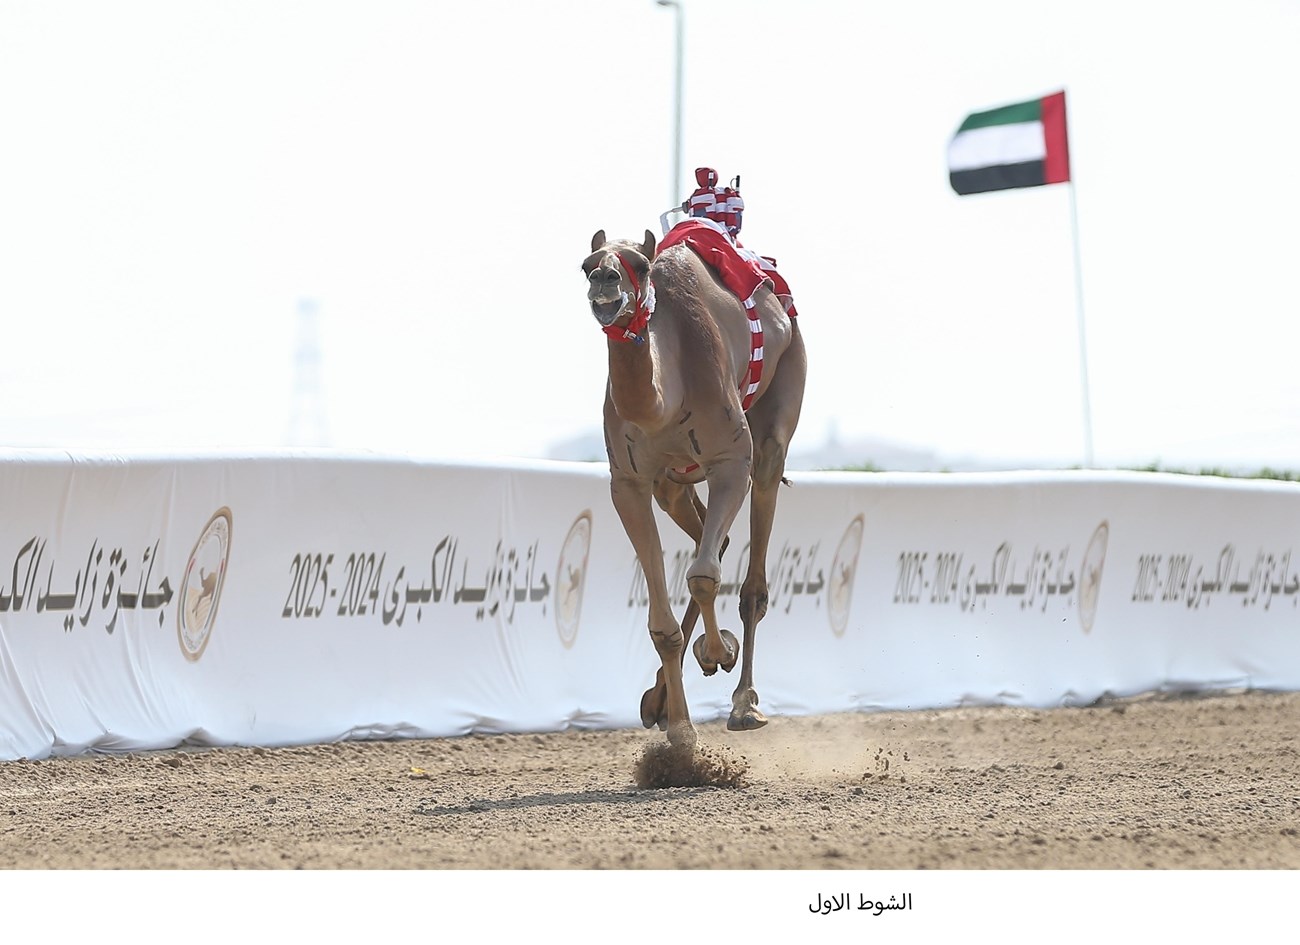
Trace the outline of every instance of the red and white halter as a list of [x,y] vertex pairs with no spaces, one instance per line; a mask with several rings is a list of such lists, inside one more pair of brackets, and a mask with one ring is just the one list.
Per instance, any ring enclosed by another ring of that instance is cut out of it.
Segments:
[[646,327],[655,307],[654,288],[647,276],[645,296],[642,295],[640,285],[633,268],[622,254],[618,253],[618,260],[632,286],[633,292],[633,316],[626,326],[621,328],[615,325],[603,327],[602,331],[615,341],[624,341],[639,344],[645,340],[640,336]]

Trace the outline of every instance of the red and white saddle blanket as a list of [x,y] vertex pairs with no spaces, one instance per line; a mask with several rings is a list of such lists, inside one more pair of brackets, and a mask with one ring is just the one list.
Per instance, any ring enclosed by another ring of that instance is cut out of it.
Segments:
[[749,317],[751,336],[751,354],[749,368],[742,383],[742,409],[747,411],[752,404],[762,378],[763,344],[762,326],[755,310],[754,294],[765,283],[777,297],[791,318],[798,315],[788,286],[776,269],[775,259],[761,256],[741,246],[730,237],[722,225],[708,218],[690,218],[674,226],[658,245],[657,253],[677,244],[687,244],[708,264],[718,272],[724,283],[742,302]]
[[[722,224],[707,218],[690,218],[674,226],[658,245],[657,253],[677,244],[686,244],[719,273],[724,283],[742,302],[748,316],[751,335],[751,351],[749,367],[741,382],[741,407],[747,412],[754,400],[761,382],[763,362],[763,333],[761,321],[756,312],[754,295],[764,283],[770,287],[791,318],[798,316],[788,285],[776,270],[775,260],[761,256],[740,246],[726,231]],[[697,463],[674,471],[687,476],[699,468]]]

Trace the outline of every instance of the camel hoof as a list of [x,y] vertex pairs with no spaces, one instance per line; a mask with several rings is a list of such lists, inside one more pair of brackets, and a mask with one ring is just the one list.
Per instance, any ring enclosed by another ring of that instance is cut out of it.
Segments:
[[728,731],[752,731],[767,725],[767,717],[757,708],[759,701],[758,693],[751,687],[737,690],[733,697],[733,707],[729,716],[727,726]]
[[715,673],[717,669],[717,664],[709,661],[706,655],[706,638],[702,636],[697,639],[692,648],[696,659],[702,670],[705,676],[709,676]]
[[728,718],[727,727],[728,731],[753,731],[766,725],[768,721],[765,715],[756,708],[751,708],[737,714],[734,710]]
[[731,672],[735,665],[740,653],[740,645],[735,635],[729,630],[721,629],[720,633],[728,648],[729,658],[720,665],[724,672]]
[[668,742],[674,749],[693,751],[697,743],[697,734],[692,724],[688,721],[669,727]]
[[667,695],[667,688],[662,677],[662,669],[657,674],[655,685],[643,694],[640,705],[640,715],[643,726],[649,730],[657,725],[663,731],[667,726],[667,713],[666,709]]
[[733,633],[723,628],[720,632],[727,654],[721,662],[714,661],[707,656],[706,636],[700,636],[693,645],[693,653],[705,676],[713,676],[720,667],[724,672],[730,672],[736,664],[740,650],[739,642]]

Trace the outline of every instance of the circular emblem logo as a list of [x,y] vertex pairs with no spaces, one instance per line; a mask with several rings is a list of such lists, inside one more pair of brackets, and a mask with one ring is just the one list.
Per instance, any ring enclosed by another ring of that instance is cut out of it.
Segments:
[[232,527],[232,516],[229,508],[223,507],[212,515],[193,548],[181,584],[181,600],[178,612],[178,636],[182,652],[189,661],[198,661],[207,645],[216,616],[220,595],[223,587],[230,547]]
[[828,616],[833,633],[837,636],[842,636],[847,628],[854,582],[864,529],[864,516],[859,514],[848,526],[838,546],[832,561],[828,592]]
[[577,636],[592,533],[592,516],[590,510],[584,510],[573,523],[562,545],[556,569],[556,589],[555,612],[557,627],[561,641],[565,648],[572,648]]
[[1081,567],[1079,599],[1079,609],[1081,626],[1085,633],[1091,632],[1095,616],[1108,540],[1108,522],[1104,519],[1096,528],[1086,549]]

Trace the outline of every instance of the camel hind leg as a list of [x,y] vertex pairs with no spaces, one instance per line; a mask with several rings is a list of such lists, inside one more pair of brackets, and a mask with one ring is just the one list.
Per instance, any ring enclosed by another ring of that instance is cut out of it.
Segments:
[[765,395],[751,410],[748,418],[754,443],[751,500],[751,546],[747,573],[740,590],[740,614],[744,629],[740,673],[727,726],[730,731],[756,730],[768,723],[765,715],[757,708],[759,700],[753,681],[754,649],[757,625],[767,613],[769,589],[766,572],[766,559],[776,511],[778,491],[783,481],[787,449],[798,422],[806,373],[806,363],[802,340],[795,324],[792,348],[785,353],[778,366],[778,373]]

